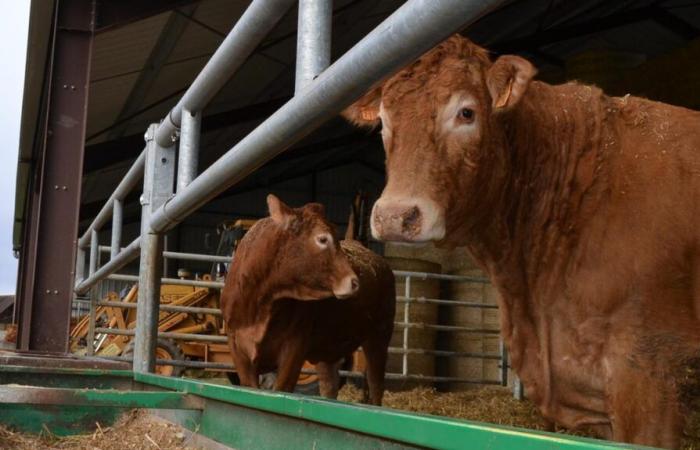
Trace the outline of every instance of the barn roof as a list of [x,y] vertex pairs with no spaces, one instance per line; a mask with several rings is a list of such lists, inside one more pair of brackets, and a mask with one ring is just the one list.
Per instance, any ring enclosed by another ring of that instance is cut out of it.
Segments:
[[[88,218],[95,214],[143,147],[143,133],[149,123],[158,122],[177,101],[250,2],[241,0],[154,0],[146,3],[133,0],[102,0],[97,20],[91,67],[81,217]],[[559,82],[574,73],[584,78],[599,64],[598,72],[631,70],[686,46],[700,35],[700,4],[689,0],[626,0],[612,2],[605,0],[521,0],[510,2],[478,21],[464,33],[497,53],[519,53],[537,64],[542,78]],[[223,89],[204,113],[202,166],[208,165],[293,95],[297,11],[293,8]],[[28,163],[37,157],[35,140],[44,87],[54,0],[32,0],[21,133],[16,212],[15,245],[19,245],[29,183]],[[347,156],[343,149],[376,143],[374,138],[352,131],[340,121],[334,121],[278,159],[284,163],[265,173],[263,183],[284,178]],[[401,0],[335,0],[333,20],[333,59],[339,57],[402,4]],[[382,157],[368,153],[366,162],[381,168]]]

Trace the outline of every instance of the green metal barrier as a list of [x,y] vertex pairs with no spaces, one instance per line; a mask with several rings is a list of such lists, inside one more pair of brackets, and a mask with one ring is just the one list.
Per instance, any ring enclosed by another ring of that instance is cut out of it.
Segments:
[[0,367],[0,424],[31,432],[39,432],[45,427],[58,436],[93,430],[96,421],[109,426],[122,412],[135,408],[145,409],[223,444],[240,449],[403,449],[412,448],[509,450],[516,449],[616,449],[641,447],[571,436],[406,412],[297,395],[210,384],[194,380],[118,371]]

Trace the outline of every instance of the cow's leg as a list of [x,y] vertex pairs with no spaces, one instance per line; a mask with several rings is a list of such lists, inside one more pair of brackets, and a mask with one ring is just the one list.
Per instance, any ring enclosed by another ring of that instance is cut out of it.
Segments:
[[342,361],[342,359],[334,363],[319,362],[316,366],[317,373],[318,373],[320,393],[323,397],[334,399],[336,399],[338,394],[340,383],[340,378],[339,371]]
[[292,392],[297,383],[304,361],[305,351],[304,353],[305,346],[299,341],[287,343],[282,350],[278,364],[278,368],[277,377],[275,381],[274,390]]
[[[388,336],[374,337],[367,340],[362,346],[367,362],[366,379],[369,392],[369,403],[373,405],[381,405],[384,392],[384,388],[386,365],[388,353],[388,346],[391,335]],[[363,401],[367,401],[366,397]]]
[[258,388],[258,376],[256,368],[248,356],[236,346],[235,339],[230,335],[228,341],[231,351],[232,359],[242,385],[243,386]]

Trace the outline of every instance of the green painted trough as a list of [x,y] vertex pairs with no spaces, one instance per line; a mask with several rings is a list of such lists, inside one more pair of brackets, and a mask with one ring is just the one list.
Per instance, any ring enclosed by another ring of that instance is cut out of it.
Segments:
[[20,431],[37,433],[45,428],[58,435],[93,432],[96,422],[111,425],[121,413],[133,409],[143,409],[226,446],[237,449],[390,449],[413,448],[458,449],[605,449],[638,448],[609,442],[426,415],[413,414],[384,408],[357,405],[311,397],[216,385],[188,379],[171,378],[122,370],[38,367],[3,365],[0,369],[0,424]]

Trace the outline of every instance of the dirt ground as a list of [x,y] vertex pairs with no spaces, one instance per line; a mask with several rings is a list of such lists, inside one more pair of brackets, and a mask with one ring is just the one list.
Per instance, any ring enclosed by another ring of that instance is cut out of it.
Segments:
[[144,450],[149,449],[172,450],[199,450],[200,447],[190,446],[187,432],[178,426],[168,423],[142,412],[133,411],[126,414],[112,427],[99,427],[93,434],[71,436],[59,438],[49,433],[44,433],[38,436],[13,432],[0,426],[0,449],[7,450],[106,450]]

